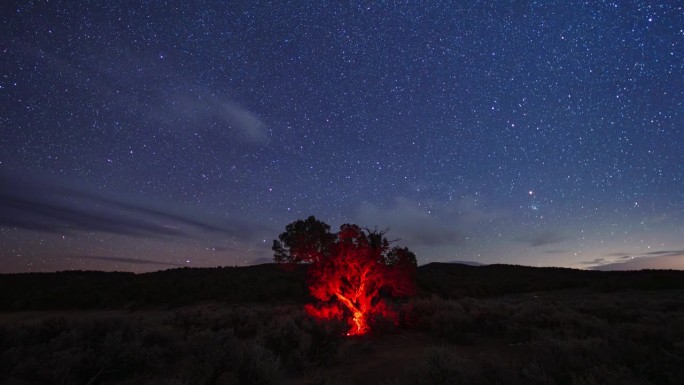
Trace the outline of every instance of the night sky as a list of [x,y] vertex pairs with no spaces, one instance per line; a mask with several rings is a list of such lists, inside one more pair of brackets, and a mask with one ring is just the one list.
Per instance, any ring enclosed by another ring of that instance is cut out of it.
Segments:
[[0,273],[89,269],[143,272],[182,266],[199,267],[244,265],[271,261],[271,242],[291,221],[314,215],[337,229],[343,222],[389,230],[388,237],[414,250],[420,263],[466,261],[601,269],[659,267],[684,269],[684,5],[678,1],[558,1],[404,2],[400,3],[315,1],[180,2],[174,5],[151,2],[96,2],[28,2],[2,6],[0,81]]

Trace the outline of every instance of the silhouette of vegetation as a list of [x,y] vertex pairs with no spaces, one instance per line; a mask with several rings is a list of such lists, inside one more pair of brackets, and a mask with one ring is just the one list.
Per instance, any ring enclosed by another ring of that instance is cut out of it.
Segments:
[[[383,336],[411,346],[404,353],[411,365],[392,367],[385,362],[372,363],[384,352],[381,338],[349,339],[340,337],[347,325],[315,322],[303,312],[300,304],[206,304],[172,309],[22,313],[4,313],[0,320],[0,378],[7,384],[80,383],[211,384],[349,383],[426,384],[472,383],[477,384],[679,384],[684,373],[684,290],[601,292],[581,290],[560,290],[475,299],[467,298],[446,300],[436,296],[412,299],[404,304],[400,314],[402,322],[411,329],[395,336]],[[348,363],[356,358],[373,368],[377,379],[369,378],[367,372],[356,373]],[[427,343],[415,344],[417,336]]]
[[[398,384],[450,384],[454,383],[509,384],[678,384],[684,374],[684,292],[680,290],[670,291],[591,292],[572,290],[478,299],[445,300],[438,297],[418,299],[407,305],[404,316],[416,328],[434,335],[447,345],[434,346],[426,351],[413,369]],[[490,341],[498,341],[493,347]]]
[[[264,303],[306,303],[308,296],[306,281],[308,264],[293,265],[293,270],[282,270],[277,263],[243,267],[184,268],[141,274],[115,272],[71,271],[44,273],[0,274],[0,311],[75,309],[140,308],[160,306],[175,307],[206,301]],[[460,264],[433,263],[417,267],[418,296],[438,296],[445,299],[458,299],[466,297],[481,298],[519,293],[577,288],[602,292],[629,290],[659,290],[684,289],[684,272],[671,270],[615,271],[590,271],[560,268],[542,268],[506,265],[469,266]]]
[[517,293],[578,288],[596,290],[601,292],[624,290],[651,290],[684,289],[684,271],[668,270],[612,271],[598,271],[551,267],[535,267],[499,264],[478,266],[450,263],[431,263],[418,268],[418,284],[424,294],[436,294],[443,298],[486,297]]
[[94,309],[130,307],[134,308],[156,306],[175,307],[204,301],[277,303],[302,302],[306,298],[307,290],[304,279],[306,271],[305,267],[286,272],[273,265],[257,265],[242,267],[195,268],[182,268],[142,274],[86,271],[68,271],[51,273],[0,274],[0,310],[81,309]]
[[150,313],[138,313],[92,314],[79,317],[63,316],[52,317],[20,323],[0,323],[0,376],[4,383],[38,384],[87,383],[228,384],[280,384],[285,376],[297,375],[310,366],[324,364],[336,350],[341,330],[324,329],[304,315],[299,306],[289,305],[260,308],[239,306],[223,308],[205,306]]
[[[654,271],[610,272],[500,265],[474,267],[457,264],[430,264],[417,268],[418,295],[395,306],[396,319],[401,327],[388,334],[350,339],[342,337],[349,326],[344,318],[318,323],[304,312],[302,305],[311,300],[306,283],[312,264],[291,264],[292,269],[282,269],[280,263],[255,266],[202,269],[183,268],[145,274],[90,272],[81,271],[0,275],[0,382],[10,384],[119,384],[276,384],[287,383],[352,384],[442,384],[463,383],[486,384],[679,384],[684,376],[684,271]],[[385,256],[388,266],[403,258],[388,252]],[[372,328],[381,328],[385,319],[369,318]],[[330,244],[320,243],[311,253],[333,247],[338,238]]]
[[309,314],[321,320],[346,319],[351,327],[346,335],[360,335],[368,333],[372,328],[372,323],[388,323],[381,320],[398,322],[396,313],[384,299],[382,294],[397,297],[410,295],[415,292],[416,257],[410,250],[396,246],[391,248],[384,232],[366,229],[350,224],[343,224],[335,235],[329,232],[330,226],[311,216],[305,220],[298,220],[287,225],[285,230],[273,244],[274,261],[285,264],[308,263],[308,283],[310,294],[319,301],[314,305],[307,305],[306,309]]

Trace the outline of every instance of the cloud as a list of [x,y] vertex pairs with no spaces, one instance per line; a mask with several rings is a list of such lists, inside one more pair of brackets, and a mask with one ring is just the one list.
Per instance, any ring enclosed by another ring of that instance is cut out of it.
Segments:
[[444,263],[460,264],[472,266],[485,266],[487,265],[479,262],[471,261],[456,260],[452,260],[454,261],[448,261]]
[[[199,131],[215,136],[225,137],[258,144],[268,144],[267,126],[257,114],[235,103],[234,99],[216,89],[195,87],[197,80],[193,74],[189,74],[181,68],[168,66],[161,68],[156,65],[157,56],[140,55],[123,46],[116,47],[115,51],[128,53],[116,55],[112,64],[112,56],[105,49],[90,63],[77,62],[67,55],[47,51],[23,40],[17,47],[23,56],[42,60],[62,75],[65,82],[79,84],[84,77],[88,77],[95,86],[88,89],[88,96],[92,97],[91,92],[97,92],[99,97],[117,101],[121,105],[125,106],[125,113],[135,112],[141,119],[151,119],[178,130],[195,132]],[[142,68],[154,68],[155,76],[149,76]],[[179,88],[186,90],[178,93]]]
[[211,232],[241,239],[246,239],[255,232],[261,230],[259,226],[243,220],[220,221],[186,213],[179,207],[170,208],[149,200],[119,196],[62,180],[12,175],[0,171],[0,226],[21,228],[27,230],[61,234],[79,232],[101,232],[141,237],[189,237],[204,233]]
[[604,254],[604,256],[609,257],[622,257],[629,256],[629,253],[623,252],[611,252],[613,253],[608,253]]
[[427,212],[427,210],[405,199],[397,198],[393,207],[387,208],[381,208],[371,204],[361,206],[358,213],[358,219],[359,223],[370,226],[389,227],[391,231],[391,238],[398,237],[404,242],[413,246],[429,246],[458,245],[462,244],[464,237],[452,222],[441,221]]
[[267,125],[255,114],[225,97],[218,96],[216,92],[206,90],[193,93],[179,94],[170,97],[166,95],[160,96],[157,107],[148,112],[150,117],[173,128],[178,132],[184,132],[190,130],[208,135],[233,139],[260,144],[268,144],[269,138],[266,131]]
[[684,270],[684,250],[663,250],[644,253],[636,253],[631,255],[627,253],[612,253],[605,255],[612,258],[597,258],[593,260],[582,262],[594,270],[610,271],[615,270],[630,270],[653,269],[671,269]]
[[76,206],[70,207],[64,203],[54,203],[41,200],[46,197],[36,197],[24,198],[0,192],[0,208],[2,212],[0,216],[0,225],[4,226],[21,228],[29,230],[57,233],[66,233],[76,231],[96,231],[135,236],[152,235],[180,235],[181,232],[172,227],[168,227],[156,224],[149,221],[116,214],[102,210],[98,212],[85,210]]
[[[229,229],[228,227],[215,225],[208,222],[204,222],[181,214],[163,210],[158,208],[154,208],[147,205],[136,204],[123,201],[119,198],[115,198],[97,195],[92,193],[70,188],[65,188],[64,192],[75,197],[79,197],[86,201],[103,204],[105,206],[122,209],[125,211],[132,211],[171,221],[172,222],[183,223],[204,230],[216,232],[224,232],[237,229]],[[172,229],[175,227],[167,225],[166,228]]]
[[532,247],[536,247],[563,242],[569,238],[557,232],[549,231],[546,232],[535,234],[530,234],[517,237],[515,240],[525,243]]
[[68,258],[81,259],[92,260],[105,261],[115,263],[145,264],[146,265],[156,265],[175,266],[177,267],[186,265],[177,263],[165,262],[153,260],[145,259],[141,259],[122,257],[101,256],[87,255],[69,255]]
[[595,259],[587,261],[580,262],[580,264],[587,265],[600,265],[606,263],[606,259],[604,258],[595,258]]
[[645,255],[650,256],[671,256],[675,257],[680,256],[684,256],[684,250],[665,250],[661,251],[657,251],[645,253]]
[[265,131],[266,125],[258,116],[247,110],[235,104],[228,102],[224,102],[218,101],[216,107],[220,117],[223,119],[224,123],[241,131],[246,137],[248,139],[255,142],[264,143],[268,143],[268,138]]
[[486,221],[492,221],[508,217],[511,213],[507,210],[486,210],[481,208],[483,199],[475,197],[465,197],[456,201],[451,205],[441,208],[444,212],[457,217],[459,223],[470,225],[474,225]]

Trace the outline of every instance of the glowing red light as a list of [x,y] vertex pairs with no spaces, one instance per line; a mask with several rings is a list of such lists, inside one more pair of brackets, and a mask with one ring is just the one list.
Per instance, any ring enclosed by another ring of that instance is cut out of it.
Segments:
[[365,335],[371,330],[371,318],[383,319],[396,324],[398,319],[397,313],[389,307],[381,295],[382,290],[391,295],[406,295],[411,293],[414,287],[412,269],[404,264],[388,265],[382,253],[383,250],[370,247],[362,242],[357,242],[358,232],[349,234],[342,233],[331,257],[318,260],[309,269],[309,289],[312,295],[321,302],[321,307],[314,311],[309,307],[307,312],[316,318],[325,320],[342,316],[350,326],[347,336]]
[[344,224],[337,234],[328,233],[329,226],[311,216],[305,220],[296,221],[286,227],[287,231],[279,236],[280,240],[274,242],[274,260],[281,263],[291,263],[308,262],[308,287],[311,295],[319,301],[314,305],[309,304],[304,307],[308,315],[320,320],[345,320],[349,326],[348,336],[364,335],[370,332],[375,321],[398,323],[398,315],[384,300],[389,296],[403,296],[411,294],[415,287],[416,257],[409,249],[396,247],[390,249],[388,240],[384,238],[384,233],[360,228],[355,225]]

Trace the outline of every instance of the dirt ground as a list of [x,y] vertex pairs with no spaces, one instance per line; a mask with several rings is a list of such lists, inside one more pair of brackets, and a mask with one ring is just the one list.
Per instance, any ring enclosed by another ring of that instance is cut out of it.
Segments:
[[[295,385],[307,385],[322,384],[337,385],[394,384],[404,377],[410,374],[410,370],[419,362],[424,359],[431,348],[442,346],[447,346],[447,344],[426,334],[418,332],[404,332],[379,336],[359,337],[352,338],[341,347],[337,357],[326,368],[318,368],[302,377],[292,379],[288,384]],[[484,357],[488,359],[497,358],[511,362],[517,359],[519,348],[508,344],[500,340],[491,339],[487,341],[479,341],[470,345],[458,345],[448,344],[450,348],[462,353],[464,358],[473,359]]]
[[[430,348],[448,346],[445,342],[421,332],[410,331],[371,336],[351,337],[342,344],[334,358],[324,367],[316,367],[302,375],[290,378],[286,385],[336,385],[393,384],[410,373],[411,369],[419,362],[425,358]],[[157,310],[130,311],[118,309],[112,310],[67,311],[36,311],[0,313],[0,325],[16,323],[38,323],[46,319],[58,317],[86,319],[104,319],[116,316],[133,315],[147,319],[162,318],[170,313],[169,311]],[[493,339],[488,341],[479,340],[473,344],[465,345],[448,344],[450,348],[462,353],[464,358],[473,359],[480,357],[496,357],[506,360],[514,360],[517,354],[515,346],[511,346],[503,341]],[[213,311],[216,305],[190,307],[195,310],[200,308],[206,311]]]

